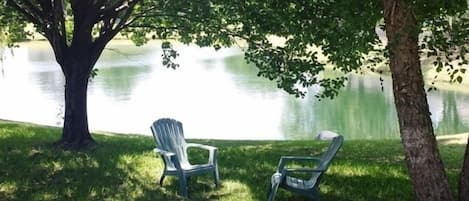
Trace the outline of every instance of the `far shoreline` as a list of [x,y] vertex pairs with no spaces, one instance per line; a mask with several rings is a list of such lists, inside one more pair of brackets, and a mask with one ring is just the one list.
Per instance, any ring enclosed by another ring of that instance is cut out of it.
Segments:
[[[429,60],[425,60],[425,58],[421,58],[422,71],[426,84],[425,88],[427,91],[430,87],[434,87],[438,90],[443,90],[467,94],[469,94],[469,74],[463,74],[463,79],[462,83],[451,83],[449,80],[449,76],[444,72],[437,72]],[[153,46],[160,47],[163,41],[164,40],[151,40],[144,44],[140,46],[135,45],[132,41],[127,39],[122,38],[118,38],[110,41],[107,47],[115,45],[119,46],[126,45],[133,46],[136,48]],[[382,74],[363,68],[359,72],[363,73],[354,73],[364,75],[381,77],[382,76],[390,78],[391,76],[389,71],[386,66],[380,64],[377,70],[381,68]],[[21,46],[21,43],[27,47],[42,46],[42,47],[46,46],[49,47],[49,42],[44,39],[38,39],[34,40],[25,41],[17,43]],[[169,40],[176,49],[181,46],[187,45],[191,46],[196,44],[184,44],[176,40],[173,39]],[[243,49],[243,45],[236,45],[232,47]],[[326,66],[327,69],[333,69],[332,65],[328,64]],[[459,68],[468,69],[469,65],[464,65]],[[276,40],[280,39],[272,39],[277,43],[282,43]],[[325,58],[320,58],[320,60],[324,60]],[[437,80],[433,78],[438,77]]]

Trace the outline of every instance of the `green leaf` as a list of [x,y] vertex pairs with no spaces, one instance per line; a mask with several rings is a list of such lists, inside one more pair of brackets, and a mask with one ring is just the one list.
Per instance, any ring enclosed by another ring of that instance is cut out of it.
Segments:
[[458,76],[457,75],[456,80],[458,83],[462,83],[463,80],[462,76]]

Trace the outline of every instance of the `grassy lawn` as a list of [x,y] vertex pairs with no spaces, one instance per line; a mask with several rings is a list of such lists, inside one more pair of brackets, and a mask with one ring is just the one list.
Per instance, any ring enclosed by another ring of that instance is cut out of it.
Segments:
[[[162,160],[151,151],[155,145],[151,137],[95,134],[94,137],[99,145],[92,151],[78,152],[65,151],[53,147],[49,144],[60,137],[60,130],[56,128],[44,127],[27,124],[0,121],[0,200],[147,200],[186,200],[178,195],[177,181],[173,176],[166,179],[163,188],[157,184],[163,165]],[[349,141],[347,139],[322,181],[321,188],[322,197],[324,201],[348,200],[353,201],[368,200],[373,201],[382,200],[393,201],[413,200],[411,186],[405,166],[403,152],[399,141]],[[270,176],[275,171],[280,155],[315,155],[326,147],[326,143],[311,141],[239,141],[193,140],[191,141],[217,146],[219,151],[218,159],[222,184],[220,188],[214,188],[211,175],[196,177],[189,182],[190,200],[231,200],[235,201],[266,200]],[[462,164],[464,145],[458,144],[441,144],[440,148],[455,194],[457,175]],[[275,200],[307,200],[280,189]],[[205,156],[206,152],[191,152],[191,156],[194,161],[201,161]]]

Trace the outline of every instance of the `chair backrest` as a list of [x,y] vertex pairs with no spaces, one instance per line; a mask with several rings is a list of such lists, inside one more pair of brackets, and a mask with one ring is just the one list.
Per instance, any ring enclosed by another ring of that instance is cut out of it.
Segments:
[[331,142],[327,150],[322,155],[317,168],[326,170],[323,172],[317,173],[312,175],[312,176],[309,180],[310,188],[314,188],[318,186],[322,176],[324,173],[328,168],[332,160],[340,148],[343,142],[343,136],[337,134],[332,132],[328,131],[326,136],[324,136],[324,131],[321,131],[321,132],[317,137],[318,140],[331,140]]
[[324,152],[322,156],[320,161],[319,168],[327,170],[332,160],[337,153],[340,148],[342,144],[344,139],[343,136],[339,135],[333,137],[331,142],[326,152]]
[[186,150],[185,152],[186,142],[184,136],[182,123],[176,120],[168,118],[159,119],[152,124],[151,128],[153,136],[158,148],[167,151],[171,152],[177,155],[180,162],[185,162],[188,160]]

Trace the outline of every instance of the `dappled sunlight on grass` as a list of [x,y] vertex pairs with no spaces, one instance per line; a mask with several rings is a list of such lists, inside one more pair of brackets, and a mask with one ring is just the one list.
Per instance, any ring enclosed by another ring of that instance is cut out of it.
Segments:
[[[240,198],[240,197],[247,201],[252,200],[257,200],[252,197],[252,193],[250,187],[246,185],[241,182],[234,180],[225,180],[221,189],[217,190],[217,192],[222,192],[220,193],[216,193],[220,196],[232,197],[232,199],[225,199],[228,200],[232,200],[234,201]],[[233,195],[231,196],[226,196],[228,195]]]
[[91,155],[86,154],[82,154],[82,155],[78,157],[70,155],[70,159],[67,161],[66,162],[66,166],[73,169],[86,168],[99,168],[99,162],[95,159],[90,156]]
[[18,187],[19,188],[16,182],[12,181],[7,181],[4,180],[0,181],[0,200],[6,200],[15,199],[15,192],[18,191]]
[[43,162],[39,164],[38,164],[41,169],[46,172],[47,172],[46,176],[49,177],[53,177],[60,173],[63,170],[64,166],[62,162],[58,161],[53,161],[51,162]]
[[328,174],[334,174],[342,176],[367,176],[371,175],[376,176],[390,176],[396,178],[408,178],[407,171],[404,167],[400,166],[388,166],[386,167],[378,165],[362,164],[345,163],[341,163],[333,166],[328,170]]
[[[178,177],[167,177],[162,187],[158,184],[163,168],[163,162],[153,151],[154,143],[152,138],[139,136],[93,135],[99,145],[96,149],[79,152],[65,151],[49,145],[60,136],[60,129],[0,122],[0,187],[0,200],[118,200],[188,200],[178,195]],[[195,176],[188,182],[190,200],[251,201],[266,199],[271,176],[276,170],[281,155],[317,155],[327,148],[327,142],[305,141],[228,141],[206,140],[188,140],[193,142],[211,145],[218,147],[218,159],[221,181],[221,187],[215,188],[212,174]],[[414,200],[410,182],[408,178],[401,144],[398,140],[384,141],[346,141],[323,178],[321,185],[322,201],[334,201],[387,200],[391,201]],[[456,186],[457,178],[462,162],[464,145],[440,145],[440,150],[452,186]],[[207,151],[194,149],[190,151],[190,161],[195,164],[207,162]],[[307,199],[280,189],[276,200],[290,200],[301,201]]]
[[[44,192],[42,193],[38,193],[36,197],[32,198],[35,200],[58,200],[60,196],[59,196],[57,192]],[[68,196],[70,196],[69,194]]]

